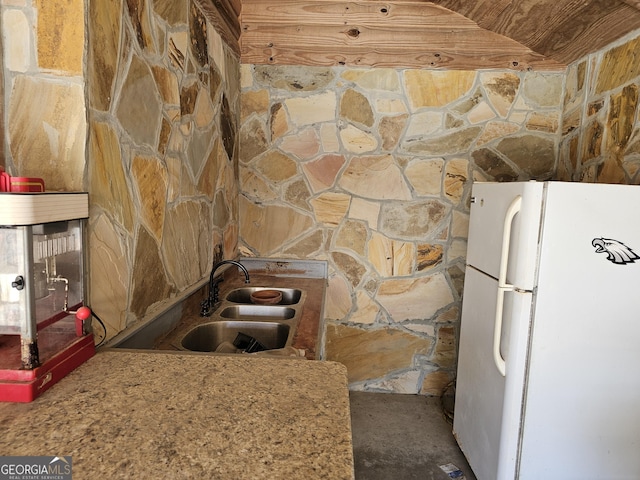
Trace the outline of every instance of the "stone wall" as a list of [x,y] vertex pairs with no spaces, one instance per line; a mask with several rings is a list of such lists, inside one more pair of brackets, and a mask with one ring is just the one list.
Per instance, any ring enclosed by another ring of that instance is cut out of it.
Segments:
[[87,131],[82,68],[84,39],[84,0],[51,1],[47,0],[32,0],[26,1],[2,0],[2,30],[4,55],[5,125],[4,135],[6,140],[5,159],[7,169],[14,175],[40,177],[44,178],[47,190],[83,190],[84,150]]
[[370,69],[285,67],[242,65],[242,95],[240,145],[240,244],[243,255],[285,258],[327,259],[331,269],[325,307],[326,329],[325,358],[346,363],[352,389],[362,389],[439,395],[454,376],[468,220],[470,186],[473,179],[505,181],[552,178],[555,172],[563,101],[563,74]]
[[239,107],[239,60],[223,43],[221,38],[193,1],[157,0],[153,2],[112,0],[107,2],[91,1],[88,16],[89,51],[87,69],[89,124],[87,183],[91,200],[89,231],[91,284],[91,304],[105,322],[111,336],[135,322],[151,316],[189,291],[210,273],[215,248],[226,257],[237,256],[237,148],[236,135]]
[[[4,134],[5,126],[5,108],[3,98],[4,100],[4,50],[3,46],[4,42],[0,33],[0,167],[5,168],[5,159],[6,155],[4,151],[5,145],[5,138]],[[2,20],[0,15],[0,26]]]
[[215,247],[226,257],[237,256],[238,206],[236,134],[239,110],[239,62],[192,0],[118,0],[86,2],[82,0],[1,0],[7,116],[7,167],[13,175],[44,177],[48,190],[88,191],[90,195],[89,247],[90,305],[106,324],[109,338],[129,325],[151,316],[199,286],[210,270]]
[[563,134],[558,172],[558,178],[563,180],[605,183],[640,184],[640,127],[638,103],[638,92],[640,88],[640,32],[635,33],[603,50],[595,53],[570,66],[567,73],[563,120]]

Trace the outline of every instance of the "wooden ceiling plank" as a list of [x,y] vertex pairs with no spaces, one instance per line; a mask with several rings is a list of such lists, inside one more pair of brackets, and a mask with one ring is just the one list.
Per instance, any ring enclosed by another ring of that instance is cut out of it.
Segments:
[[[322,62],[329,62],[342,55],[357,64],[359,58],[371,65],[376,64],[372,53],[358,52],[358,48],[367,48],[384,56],[378,63],[386,64],[392,60],[387,48],[400,48],[396,65],[401,66],[401,61],[420,63],[413,60],[412,52],[422,59],[425,43],[432,53],[448,56],[448,64],[459,68],[465,58],[472,65],[487,65],[479,68],[502,68],[503,56],[523,58],[528,60],[513,60],[521,65],[528,62],[534,69],[557,69],[605,47],[630,32],[640,28],[640,0],[399,0],[361,0],[349,1],[327,0],[197,0],[201,2],[225,2],[234,9],[241,3],[241,22],[240,48],[243,58],[250,52],[264,62],[282,61],[283,55],[291,61],[298,56],[300,61],[310,62],[314,47]],[[275,56],[269,52],[275,49],[280,53]],[[300,46],[299,54],[295,49],[292,45]],[[485,55],[477,60],[473,55]],[[438,69],[444,63],[436,62]],[[327,57],[325,50],[333,53]]]
[[241,13],[242,7],[242,0],[229,0],[229,2],[237,18],[238,17],[239,17]]
[[363,1],[350,2],[338,1],[320,1],[286,0],[277,2],[251,1],[244,1],[241,19],[242,24],[262,23],[275,25],[282,24],[341,24],[345,22],[374,24],[379,23],[393,24],[399,27],[406,25],[421,25],[425,27],[442,25],[475,28],[475,23],[456,13],[430,3]]
[[[513,4],[513,0],[479,0],[475,1],[463,0],[432,0],[434,4],[448,9],[468,18],[476,23],[481,27],[489,29],[492,24],[500,17],[509,6]],[[419,2],[424,0],[413,0]]]
[[621,5],[618,1],[598,2],[586,2],[582,0],[521,0],[513,3],[503,11],[502,15],[491,24],[484,27],[490,30],[518,41],[527,45],[536,44],[538,39],[547,37],[550,32],[556,32],[567,20],[576,25],[588,23],[592,20],[592,14],[601,15],[606,15],[612,10],[617,8]]
[[207,18],[225,41],[229,44],[234,51],[239,52],[239,42],[241,30],[239,20],[233,11],[228,0],[196,0]]
[[423,29],[418,27],[400,30],[392,26],[380,25],[369,27],[350,25],[301,25],[293,26],[253,25],[243,31],[243,45],[273,45],[277,46],[298,45],[310,46],[314,45],[318,47],[336,45],[346,48],[357,46],[367,46],[372,49],[380,45],[393,46],[399,49],[420,49],[427,45],[434,49],[440,48],[486,50],[496,49],[497,44],[501,52],[526,52],[531,50],[516,42],[480,28],[470,29],[439,28]]
[[570,63],[589,54],[602,49],[613,43],[620,38],[620,32],[629,32],[640,29],[640,16],[633,6],[623,5],[605,15],[599,15],[594,13],[590,16],[586,14],[580,18],[590,18],[590,21],[579,25],[575,24],[569,19],[547,39],[548,43],[543,46],[536,46],[536,51],[556,60]]
[[438,5],[451,9],[472,19],[481,26],[518,42],[536,52],[549,57],[559,62],[568,64],[592,52],[597,51],[621,36],[621,32],[630,32],[640,27],[640,13],[632,6],[626,5],[625,1],[640,5],[640,0],[522,0],[506,2],[500,1],[501,14],[497,16],[492,14],[497,7],[490,7],[491,0],[472,2],[464,0],[434,0]]
[[532,53],[525,55],[514,56],[494,50],[482,52],[469,50],[452,51],[442,50],[436,55],[424,49],[420,51],[405,49],[387,48],[353,47],[346,50],[334,47],[324,48],[320,52],[316,46],[297,46],[289,48],[258,48],[253,46],[242,51],[241,62],[247,64],[291,65],[312,66],[338,66],[392,68],[422,68],[464,70],[497,69],[548,71],[562,71],[566,67]]

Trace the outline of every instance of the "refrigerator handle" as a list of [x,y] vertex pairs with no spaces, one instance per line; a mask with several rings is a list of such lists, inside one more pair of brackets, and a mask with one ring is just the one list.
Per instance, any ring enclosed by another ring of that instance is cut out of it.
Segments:
[[510,204],[505,215],[502,240],[502,244],[498,282],[496,309],[496,314],[494,322],[493,353],[494,362],[501,375],[505,377],[506,367],[505,361],[500,351],[500,342],[502,330],[504,299],[505,292],[515,290],[514,285],[507,284],[506,282],[511,232],[513,221],[517,213],[521,211],[522,197],[518,195]]

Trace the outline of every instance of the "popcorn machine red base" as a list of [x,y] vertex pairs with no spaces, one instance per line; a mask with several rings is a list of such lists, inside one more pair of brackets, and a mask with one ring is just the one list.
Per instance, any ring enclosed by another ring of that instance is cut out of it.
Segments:
[[95,354],[95,348],[91,325],[91,311],[83,305],[86,297],[85,276],[84,222],[88,215],[88,193],[72,193],[47,192],[43,193],[0,193],[0,401],[29,403],[78,366]]

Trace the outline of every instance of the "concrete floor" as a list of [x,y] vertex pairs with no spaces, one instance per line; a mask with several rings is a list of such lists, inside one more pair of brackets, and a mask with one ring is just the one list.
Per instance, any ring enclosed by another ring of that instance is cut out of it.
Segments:
[[[353,443],[356,480],[448,480],[452,478],[470,480],[476,480],[466,460],[453,437],[451,424],[447,421],[440,398],[412,395],[360,392],[350,392]],[[451,477],[439,467],[447,464],[453,464],[461,470],[464,476]]]

